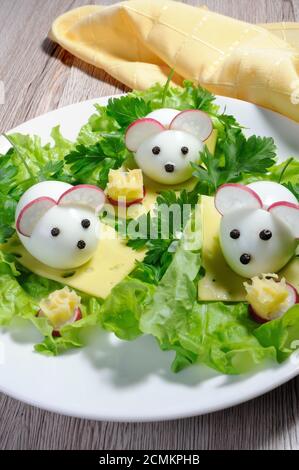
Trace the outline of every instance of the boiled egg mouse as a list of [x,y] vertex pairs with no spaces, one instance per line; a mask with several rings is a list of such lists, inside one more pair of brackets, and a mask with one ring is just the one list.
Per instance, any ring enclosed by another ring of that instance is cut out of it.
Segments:
[[50,267],[60,269],[70,269],[75,268],[87,262],[95,252],[99,241],[99,219],[97,214],[104,204],[105,196],[102,190],[96,186],[88,185],[73,186],[69,184],[57,181],[46,181],[37,184],[28,189],[21,198],[16,209],[16,228],[20,240],[29,253],[41,262]]
[[212,134],[213,127],[211,119],[206,113],[195,109],[183,111],[179,111],[165,108],[154,111],[144,118],[134,122],[128,127],[125,138],[127,148],[134,153],[136,162],[139,167],[148,177],[157,182],[164,184],[177,184],[188,180],[192,175],[192,171],[191,163],[199,161],[199,156],[204,146],[204,141]]
[[296,198],[288,189],[277,183],[264,181],[251,184],[247,186],[239,184],[225,184],[218,189],[215,198],[215,206],[222,216],[219,235],[221,248],[226,261],[233,271],[242,276],[248,278],[267,272],[276,273],[294,256],[299,237],[299,206]]

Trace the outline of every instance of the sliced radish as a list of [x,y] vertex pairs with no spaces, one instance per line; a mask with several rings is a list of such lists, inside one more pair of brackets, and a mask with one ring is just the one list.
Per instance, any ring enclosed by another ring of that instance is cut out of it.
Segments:
[[280,201],[271,205],[268,209],[269,212],[278,218],[287,225],[288,225],[295,238],[299,240],[299,205],[290,202]]
[[108,196],[107,197],[108,201],[114,206],[123,206],[128,207],[134,204],[137,204],[142,202],[146,194],[146,190],[144,186],[143,189],[143,196],[142,198],[138,198],[134,200],[130,201],[126,201],[125,198],[124,198],[119,201],[116,200]]
[[253,319],[254,320],[258,323],[262,323],[260,324],[266,323],[272,320],[282,317],[290,308],[299,303],[299,297],[298,292],[294,286],[289,283],[286,283],[288,292],[289,292],[288,298],[286,303],[283,308],[280,309],[274,312],[273,313],[270,318],[267,319],[263,317],[255,310],[254,309],[252,305],[249,305],[248,309],[249,313]]
[[164,126],[156,120],[151,118],[145,118],[134,121],[128,128],[126,132],[125,139],[126,145],[129,150],[135,152],[141,144],[143,142],[148,138],[152,136],[160,133],[165,130]]
[[297,204],[298,203],[297,199],[293,193],[287,188],[281,184],[275,182],[269,181],[257,181],[246,185],[251,189],[257,193],[261,199],[263,203],[263,208],[268,209],[272,205],[277,202],[283,201],[285,202],[289,202]]
[[190,110],[186,110],[181,112],[174,118],[169,126],[171,130],[179,130],[187,132],[192,134],[200,139],[204,141],[209,137],[213,130],[213,126],[212,121],[208,114],[204,112],[199,110],[192,109]]
[[222,215],[226,214],[234,210],[243,209],[261,209],[263,205],[261,200],[257,193],[248,187],[240,184],[229,183],[221,186],[218,189],[215,196],[215,206],[219,213]]
[[[83,318],[81,309],[78,307],[75,308],[74,314],[71,318],[60,327],[61,328],[66,325],[71,324],[82,319]],[[52,332],[52,336],[55,337],[59,337],[61,336],[60,329],[54,329]],[[46,316],[42,310],[40,309],[37,314],[38,317],[46,318]]]
[[40,197],[33,200],[29,203],[23,207],[23,208],[20,212],[16,222],[16,227],[18,232],[26,237],[30,237],[36,225],[43,215],[50,209],[56,205],[56,201],[54,199],[47,197]]
[[98,211],[103,207],[105,200],[105,195],[103,190],[93,185],[82,184],[73,187],[69,189],[61,195],[57,203],[58,205],[63,206],[74,204],[82,205]]
[[165,128],[169,128],[170,125],[173,120],[180,112],[178,110],[170,108],[161,108],[153,111],[146,116],[146,118],[149,118],[154,119],[161,123]]

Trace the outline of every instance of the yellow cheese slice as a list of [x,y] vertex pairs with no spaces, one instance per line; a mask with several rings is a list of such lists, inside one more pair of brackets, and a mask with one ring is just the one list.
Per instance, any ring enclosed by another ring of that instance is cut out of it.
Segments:
[[[202,218],[203,234],[202,257],[202,262],[205,269],[205,276],[198,282],[198,296],[199,300],[210,301],[246,301],[246,292],[243,283],[246,279],[241,277],[232,271],[225,261],[221,250],[218,236],[221,217],[215,207],[213,197],[202,196]],[[285,268],[279,273],[279,277],[283,277],[298,290],[299,288],[299,260],[298,257],[291,260]]]
[[92,258],[89,262],[73,271],[62,271],[51,268],[43,264],[30,255],[26,249],[19,243],[15,246],[10,246],[10,251],[21,255],[19,262],[24,266],[34,273],[49,279],[54,280],[90,295],[104,299],[108,296],[112,288],[127,276],[133,270],[136,260],[142,261],[145,251],[135,251],[126,245],[125,241],[118,238],[113,228],[106,226],[102,226],[102,232],[106,232],[99,244],[97,250]]

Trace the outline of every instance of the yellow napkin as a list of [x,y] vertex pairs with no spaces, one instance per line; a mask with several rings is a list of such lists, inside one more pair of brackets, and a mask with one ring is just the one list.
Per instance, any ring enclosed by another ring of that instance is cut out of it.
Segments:
[[252,102],[281,113],[299,122],[299,24],[293,23],[272,24],[259,26],[239,21],[210,11],[205,8],[198,8],[170,0],[130,0],[106,7],[95,5],[80,7],[61,16],[53,22],[50,37],[74,55],[87,62],[103,69],[130,88],[144,89],[157,82],[165,82],[171,68],[176,70],[174,81],[180,84],[183,78],[191,79],[217,94],[229,96]]

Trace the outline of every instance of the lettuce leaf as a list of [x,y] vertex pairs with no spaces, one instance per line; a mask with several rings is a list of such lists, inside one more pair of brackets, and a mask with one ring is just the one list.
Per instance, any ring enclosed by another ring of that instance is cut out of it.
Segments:
[[182,87],[166,87],[163,85],[157,84],[144,91],[133,91],[130,95],[140,98],[150,105],[153,110],[163,107],[170,108],[174,108],[179,110],[192,109],[200,109],[209,113],[216,113],[218,110],[218,106],[214,104],[215,96],[207,90],[199,86],[195,86],[192,81],[186,80],[183,83]]
[[[151,303],[145,308],[140,320],[140,329],[145,333],[151,334],[156,337],[162,350],[173,350],[177,353],[171,369],[176,372],[195,362],[199,362],[226,374],[237,374],[246,372],[267,359],[275,359],[275,348],[270,344],[264,348],[253,334],[256,324],[249,318],[247,305],[243,303],[230,305],[219,302],[215,303],[203,304],[197,302],[197,288],[196,283],[201,263],[199,252],[186,249],[185,242],[189,227],[170,265],[155,292]],[[200,235],[200,226],[193,236],[199,239]]]
[[0,312],[0,325],[9,325],[13,318],[18,315],[22,316],[24,318],[28,318],[37,314],[38,308],[37,302],[26,293],[19,284],[16,279],[8,274],[0,274],[0,303],[1,307]]
[[82,312],[83,318],[77,322],[64,326],[60,331],[61,337],[53,337],[52,334],[53,329],[46,318],[40,318],[36,316],[39,309],[39,301],[53,291],[62,287],[59,283],[49,280],[28,272],[24,272],[19,274],[19,278],[15,278],[11,275],[7,274],[0,275],[0,325],[9,326],[15,318],[20,317],[34,324],[41,334],[41,338],[44,337],[43,341],[35,346],[35,350],[46,355],[57,355],[68,349],[76,347],[83,347],[86,343],[86,333],[88,328],[96,326],[99,322],[99,318],[101,301],[81,293]]
[[120,338],[126,340],[132,340],[142,334],[142,333],[139,327],[139,320],[142,313],[147,304],[149,303],[153,294],[155,287],[149,283],[143,282],[141,280],[128,277],[113,288],[110,294],[103,304],[101,311],[101,322],[103,327],[107,330],[115,333]]
[[254,335],[264,347],[275,347],[278,362],[282,362],[290,356],[299,346],[299,305],[295,305],[290,309],[280,318],[273,320],[262,325],[255,330]]
[[295,184],[299,184],[299,163],[298,159],[292,157],[286,161],[276,165],[269,169],[269,178],[273,181],[278,182],[284,184],[290,183]]
[[107,115],[107,107],[95,104],[96,111],[89,119],[87,123],[82,127],[80,131],[77,139],[77,143],[88,146],[98,143],[102,136],[105,136],[110,133],[115,133],[119,131],[119,126],[114,118]]

